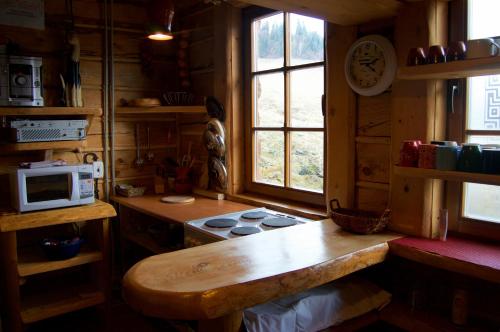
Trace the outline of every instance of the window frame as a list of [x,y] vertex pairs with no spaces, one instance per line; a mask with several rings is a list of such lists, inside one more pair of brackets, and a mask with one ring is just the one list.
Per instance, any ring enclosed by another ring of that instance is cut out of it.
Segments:
[[[320,206],[325,206],[326,178],[327,174],[326,169],[327,154],[326,143],[327,139],[326,120],[324,109],[324,100],[322,101],[323,109],[323,128],[297,127],[290,127],[290,87],[289,80],[285,76],[294,70],[312,68],[323,66],[324,84],[323,97],[327,92],[326,77],[327,70],[326,51],[326,24],[324,24],[324,57],[323,61],[297,65],[287,65],[289,61],[289,15],[285,12],[254,6],[250,6],[243,11],[243,58],[244,62],[243,71],[244,82],[243,86],[244,94],[245,160],[245,176],[244,185],[247,192],[257,193],[277,198],[281,200],[289,200],[307,203]],[[287,187],[290,176],[290,133],[295,131],[306,132],[323,132],[323,192],[321,193],[295,188]],[[262,18],[279,13],[284,13],[284,63],[282,67],[266,70],[253,71],[252,42],[251,27],[254,20],[258,18]],[[253,80],[256,75],[282,73],[284,77],[284,90],[285,97],[284,110],[285,122],[283,127],[254,127],[255,120],[254,107]],[[284,136],[284,163],[285,181],[284,186],[256,182],[254,178],[254,164],[255,134],[258,131],[267,131],[282,132]]]
[[[463,216],[464,208],[463,204],[464,200],[464,189],[465,183],[448,181],[446,184],[446,205],[449,211],[449,229],[456,232],[484,238],[500,240],[500,223],[489,222],[487,221],[469,218]],[[465,143],[467,135],[473,135],[475,130],[466,130],[467,118],[467,79],[448,80],[448,100],[449,104],[453,101],[453,111],[447,113],[447,139]],[[449,41],[463,40],[467,40],[468,22],[468,17],[467,0],[457,0],[450,3],[450,14]],[[454,84],[458,87],[458,94],[453,96],[451,92]]]

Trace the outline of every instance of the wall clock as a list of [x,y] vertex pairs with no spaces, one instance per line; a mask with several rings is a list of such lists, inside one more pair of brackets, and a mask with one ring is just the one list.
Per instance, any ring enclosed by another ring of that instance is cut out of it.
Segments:
[[369,35],[359,39],[352,45],[347,53],[345,61],[345,76],[350,87],[359,94],[365,96],[373,96],[384,92],[392,83],[396,74],[397,62],[394,48],[388,39],[379,35]]

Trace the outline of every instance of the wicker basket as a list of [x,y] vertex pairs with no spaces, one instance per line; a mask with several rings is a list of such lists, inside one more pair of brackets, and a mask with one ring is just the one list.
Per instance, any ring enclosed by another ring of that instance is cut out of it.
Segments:
[[[371,212],[342,208],[341,208],[338,200],[333,198],[330,202],[331,214],[333,221],[343,229],[350,232],[361,234],[369,234],[378,232],[384,229],[390,220],[391,211],[387,208],[381,216]],[[336,204],[336,208],[332,205]]]
[[116,185],[115,189],[118,194],[122,196],[129,197],[134,197],[141,196],[145,193],[146,187],[134,187],[130,185],[126,185],[120,184],[122,185]]

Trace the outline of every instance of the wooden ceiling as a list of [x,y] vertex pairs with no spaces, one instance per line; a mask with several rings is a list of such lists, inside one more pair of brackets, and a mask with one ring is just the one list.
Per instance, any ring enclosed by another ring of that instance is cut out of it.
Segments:
[[316,0],[242,0],[247,3],[273,9],[287,11],[319,18],[341,25],[354,25],[368,22],[374,20],[396,16],[398,9],[402,2],[397,0],[324,0],[320,1]]

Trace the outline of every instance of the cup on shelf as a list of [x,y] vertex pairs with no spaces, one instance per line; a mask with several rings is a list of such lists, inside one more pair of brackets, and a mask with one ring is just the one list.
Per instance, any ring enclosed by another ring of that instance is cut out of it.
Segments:
[[488,148],[486,148],[482,150],[483,156],[482,171],[483,173],[492,174],[500,174],[500,149]]
[[427,57],[423,48],[421,47],[417,47],[415,48],[411,48],[409,51],[407,58],[407,65],[410,66],[422,65],[427,63]]
[[465,42],[461,41],[452,41],[454,42],[450,42],[447,48],[446,53],[446,61],[448,62],[453,61],[464,60],[466,56],[466,50],[467,50]]
[[427,57],[427,63],[429,64],[433,64],[446,62],[446,55],[444,47],[441,45],[433,45],[429,47],[429,49]]
[[475,172],[477,173],[482,171],[482,149],[480,144],[474,143],[464,143],[460,152],[458,161],[457,166],[458,171],[470,172]]
[[456,170],[458,158],[459,149],[455,141],[455,145],[438,145],[436,149],[436,169],[441,170],[446,170],[451,171]]
[[400,152],[400,158],[399,165],[405,167],[417,167],[418,163],[418,148],[421,143],[421,140],[404,140]]
[[479,39],[468,40],[466,44],[467,49],[466,56],[467,59],[490,57],[499,55],[500,49],[500,45],[495,42],[493,38],[483,38]]
[[436,165],[436,157],[437,145],[433,144],[421,144],[418,149],[418,155],[419,153],[418,162],[418,168],[434,169]]

